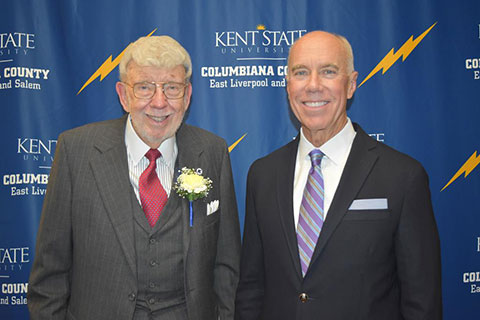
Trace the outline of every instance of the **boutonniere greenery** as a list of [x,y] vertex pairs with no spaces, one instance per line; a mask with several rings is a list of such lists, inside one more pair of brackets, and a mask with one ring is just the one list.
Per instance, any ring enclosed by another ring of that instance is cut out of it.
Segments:
[[190,227],[194,226],[193,225],[193,210],[192,205],[193,201],[207,197],[208,193],[212,188],[212,181],[207,177],[203,177],[203,172],[201,168],[195,169],[183,167],[180,171],[179,169],[180,174],[177,179],[174,185],[174,189],[179,196],[188,200],[190,209]]

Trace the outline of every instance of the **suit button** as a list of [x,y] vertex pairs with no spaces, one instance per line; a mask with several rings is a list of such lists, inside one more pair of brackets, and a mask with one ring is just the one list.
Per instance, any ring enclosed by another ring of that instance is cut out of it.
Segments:
[[307,302],[308,298],[308,295],[305,293],[301,293],[299,296],[300,301],[303,303]]
[[149,304],[153,304],[151,305],[155,304],[155,299],[153,298],[151,298],[148,300]]
[[132,293],[129,294],[128,299],[131,301],[135,301],[136,297],[136,294],[132,292]]
[[158,264],[157,263],[155,260],[151,260],[150,262],[150,266],[153,267],[154,267]]

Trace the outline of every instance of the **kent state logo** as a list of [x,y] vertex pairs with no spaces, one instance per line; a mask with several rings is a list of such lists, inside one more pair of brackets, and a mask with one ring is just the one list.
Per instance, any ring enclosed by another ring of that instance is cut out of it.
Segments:
[[29,51],[35,49],[35,34],[28,33],[24,32],[9,32],[7,33],[0,33],[0,57],[3,57],[13,55],[27,55]]
[[22,247],[12,247],[0,248],[0,278],[8,278],[10,277],[4,274],[11,271],[20,271],[24,265],[30,262],[30,248],[24,246]]
[[218,48],[222,54],[247,54],[251,53],[266,54],[288,54],[288,48],[298,39],[308,32],[306,29],[289,30],[270,30],[263,24],[258,24],[254,30],[246,30],[242,31],[238,30],[220,31],[215,32],[215,48]]

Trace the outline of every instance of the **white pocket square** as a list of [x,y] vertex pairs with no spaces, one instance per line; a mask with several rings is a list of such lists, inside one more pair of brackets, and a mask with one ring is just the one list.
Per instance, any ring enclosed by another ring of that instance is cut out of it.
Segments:
[[388,209],[388,202],[387,198],[376,198],[374,199],[356,199],[354,200],[349,208],[349,210],[384,210]]
[[219,200],[214,200],[207,204],[207,216],[217,211],[219,207]]

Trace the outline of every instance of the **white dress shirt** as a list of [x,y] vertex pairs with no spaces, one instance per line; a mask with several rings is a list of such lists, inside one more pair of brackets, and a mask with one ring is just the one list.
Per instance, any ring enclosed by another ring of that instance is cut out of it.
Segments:
[[[356,134],[350,119],[347,117],[347,123],[343,129],[336,135],[318,148],[324,155],[321,163],[321,167],[324,183],[324,205],[325,219],[329,209],[342,174]],[[295,169],[293,202],[295,225],[297,226],[299,217],[299,213],[302,199],[309,172],[311,168],[311,160],[309,154],[315,147],[305,137],[301,128],[300,133],[300,139],[297,153]]]
[[[131,118],[129,114],[126,125],[125,136],[125,141],[127,152],[129,173],[130,181],[133,187],[136,196],[141,206],[141,202],[139,194],[139,179],[144,170],[148,167],[149,161],[145,156],[150,147],[141,140],[134,129],[131,123]],[[165,140],[158,148],[162,156],[156,160],[156,172],[159,179],[168,196],[170,196],[174,171],[174,167],[178,152],[175,135],[174,136]]]

